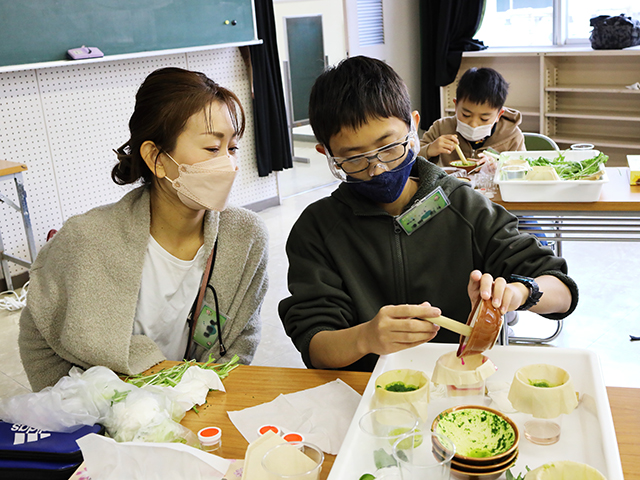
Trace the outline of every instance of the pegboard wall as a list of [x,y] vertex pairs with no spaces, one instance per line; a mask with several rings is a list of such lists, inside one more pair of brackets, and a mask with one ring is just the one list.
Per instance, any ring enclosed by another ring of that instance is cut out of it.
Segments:
[[[279,197],[276,174],[265,177],[258,177],[255,147],[251,88],[246,65],[237,47],[87,64],[75,63],[70,66],[0,73],[0,159],[25,163],[29,168],[23,175],[36,244],[39,249],[45,242],[47,231],[59,228],[66,219],[100,205],[115,202],[133,187],[115,185],[109,174],[117,159],[112,151],[128,140],[128,121],[133,111],[137,89],[149,73],[159,68],[173,66],[201,71],[239,96],[247,117],[247,127],[240,145],[239,171],[229,201],[237,205],[247,205]],[[6,251],[27,260],[29,256],[20,214],[9,207],[0,204],[0,226]],[[17,203],[14,183],[0,180],[0,191]],[[10,263],[12,276],[25,272],[24,268]]]

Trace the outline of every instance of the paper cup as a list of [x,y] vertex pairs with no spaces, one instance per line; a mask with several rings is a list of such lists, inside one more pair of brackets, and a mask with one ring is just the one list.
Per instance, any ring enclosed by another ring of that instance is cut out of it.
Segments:
[[[429,398],[429,377],[422,371],[407,369],[396,369],[381,374],[376,380],[376,386],[372,403],[373,408],[394,407],[404,408],[412,412],[423,421],[427,419]],[[399,391],[387,390],[395,386],[400,388],[417,387],[415,390],[407,391]]]

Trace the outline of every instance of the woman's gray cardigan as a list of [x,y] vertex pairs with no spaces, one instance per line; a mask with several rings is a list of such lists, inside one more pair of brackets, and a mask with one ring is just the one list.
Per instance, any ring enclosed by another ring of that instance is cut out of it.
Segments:
[[[165,359],[155,342],[146,336],[132,334],[144,260],[150,233],[150,191],[148,187],[139,187],[128,193],[116,203],[96,208],[84,214],[70,218],[55,236],[41,250],[31,268],[27,305],[21,314],[19,340],[20,356],[34,392],[54,384],[75,365],[85,368],[100,364],[122,374],[137,374]],[[221,312],[228,318],[222,333],[228,354],[220,359],[218,343],[209,351],[221,363],[238,354],[242,363],[250,364],[260,339],[260,308],[268,286],[267,274],[268,238],[265,225],[255,213],[236,207],[229,207],[223,212],[207,212],[205,219],[204,264],[218,237],[218,249],[211,282],[216,291]],[[208,358],[209,352],[199,347],[195,357],[202,362]],[[207,289],[206,302],[213,306],[212,293]]]

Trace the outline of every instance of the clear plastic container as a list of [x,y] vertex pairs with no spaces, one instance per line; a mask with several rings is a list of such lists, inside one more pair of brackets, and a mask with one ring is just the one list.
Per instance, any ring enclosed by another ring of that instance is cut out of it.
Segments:
[[447,397],[473,396],[477,396],[475,395],[483,396],[485,392],[485,381],[481,379],[481,381],[473,384],[463,385],[447,385]]
[[570,146],[571,150],[592,150],[594,149],[594,145],[589,143],[580,143],[576,144],[573,144]]
[[205,452],[217,454],[220,452],[222,445],[221,437],[222,433],[221,429],[217,427],[211,426],[201,429],[198,433],[198,438],[201,444],[202,448]]

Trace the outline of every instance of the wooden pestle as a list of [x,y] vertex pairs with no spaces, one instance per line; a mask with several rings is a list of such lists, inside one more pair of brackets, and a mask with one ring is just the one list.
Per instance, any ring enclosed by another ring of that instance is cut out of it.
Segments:
[[461,149],[459,145],[458,143],[455,148],[460,159],[463,163],[463,164],[467,162],[466,158]]
[[425,320],[466,337],[470,336],[472,331],[472,327],[444,316],[440,316],[433,318],[425,318]]

